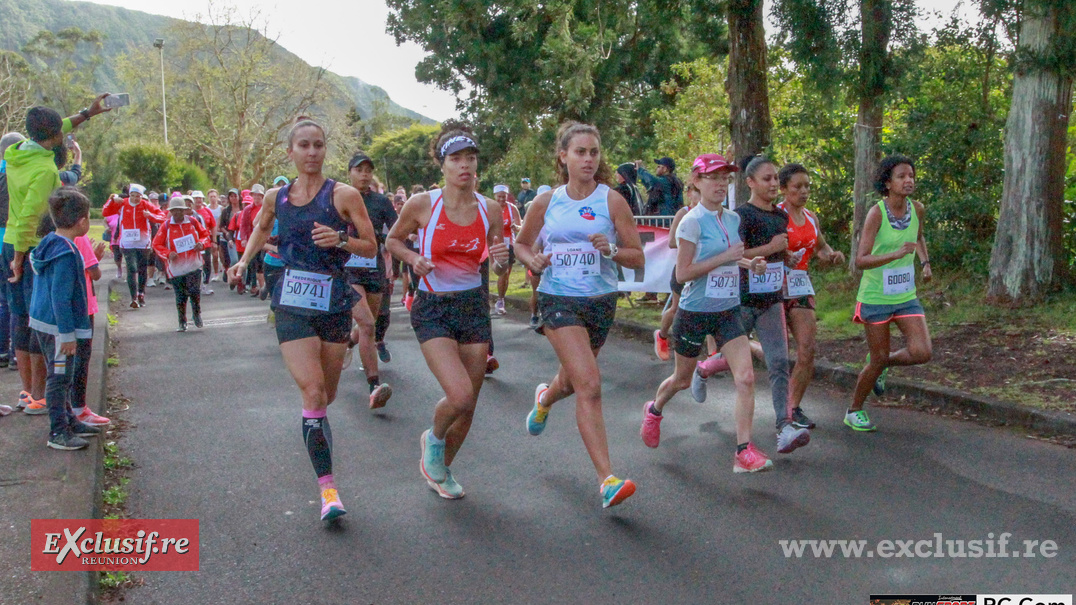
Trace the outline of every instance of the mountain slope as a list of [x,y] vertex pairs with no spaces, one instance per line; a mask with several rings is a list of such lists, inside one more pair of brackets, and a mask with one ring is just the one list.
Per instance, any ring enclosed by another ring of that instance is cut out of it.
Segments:
[[[0,50],[18,50],[41,30],[57,31],[69,27],[76,26],[84,30],[99,30],[104,36],[102,55],[105,60],[95,77],[101,90],[114,89],[117,81],[113,59],[133,48],[148,48],[156,37],[165,37],[167,28],[177,20],[171,18],[127,9],[84,2],[72,2],[64,0],[0,0]],[[387,100],[387,111],[429,124],[434,121],[394,102],[383,89],[352,77],[343,77],[328,71],[328,78],[349,96],[353,105],[364,119],[372,115],[375,100]],[[286,49],[278,46],[280,52],[291,54]]]

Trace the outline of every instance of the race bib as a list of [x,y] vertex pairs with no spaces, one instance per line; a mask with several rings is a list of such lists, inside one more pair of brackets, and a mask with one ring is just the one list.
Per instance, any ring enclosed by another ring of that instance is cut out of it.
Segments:
[[784,281],[784,274],[785,266],[783,262],[773,262],[767,264],[765,273],[761,275],[749,271],[749,293],[754,294],[763,294],[777,292],[782,288]]
[[287,269],[284,274],[279,304],[298,308],[328,311],[332,288],[332,277],[328,275],[291,269]]
[[798,298],[816,295],[812,283],[807,271],[803,270],[789,270],[787,278],[787,293],[789,298]]
[[189,234],[172,240],[174,246],[177,253],[182,253],[190,251],[194,249],[196,244],[193,234]]
[[708,273],[705,292],[705,298],[724,299],[740,299],[740,274],[737,266],[721,266]]
[[123,229],[121,233],[120,240],[121,244],[136,244],[140,242],[142,237],[140,229]]
[[353,254],[352,253],[349,259],[345,264],[345,267],[351,268],[368,269],[377,269],[377,256],[368,258]]
[[551,258],[554,277],[565,279],[575,279],[601,276],[600,260],[600,255],[593,245],[589,243],[553,244]]
[[888,296],[904,294],[910,292],[915,289],[914,272],[914,266],[909,265],[904,267],[883,270],[883,294]]

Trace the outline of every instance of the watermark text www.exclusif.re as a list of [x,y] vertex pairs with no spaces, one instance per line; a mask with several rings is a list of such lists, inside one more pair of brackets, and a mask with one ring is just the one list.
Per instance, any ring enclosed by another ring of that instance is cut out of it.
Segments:
[[785,558],[831,558],[835,557],[854,558],[1050,558],[1057,556],[1058,546],[1054,540],[1013,540],[1011,533],[1006,532],[996,536],[989,532],[985,538],[968,540],[960,539],[947,539],[940,533],[935,533],[931,539],[891,540],[880,540],[872,547],[867,540],[832,540],[816,539],[778,540]]

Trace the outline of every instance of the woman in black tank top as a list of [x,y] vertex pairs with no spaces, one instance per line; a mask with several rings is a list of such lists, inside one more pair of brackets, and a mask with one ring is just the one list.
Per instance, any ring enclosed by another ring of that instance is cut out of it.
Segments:
[[[287,152],[300,174],[288,188],[286,204],[300,209],[319,202],[315,198],[324,187],[333,207],[325,209],[326,222],[353,225],[359,237],[348,237],[346,232],[313,220],[310,229],[287,229],[281,216],[279,249],[299,249],[306,250],[302,268],[287,267],[276,286],[277,294],[274,298],[278,339],[284,360],[302,394],[302,428],[304,442],[318,478],[322,501],[322,520],[330,520],[345,514],[334,483],[331,454],[331,433],[325,411],[335,398],[350,329],[350,304],[333,305],[331,299],[351,289],[333,282],[343,278],[331,269],[344,251],[370,258],[378,251],[374,233],[360,194],[353,187],[340,183],[328,184],[322,172],[326,151],[325,134],[321,126],[309,119],[300,119],[291,130]],[[243,257],[228,270],[229,280],[235,284],[241,280],[251,259],[260,251],[271,233],[277,214],[277,198],[282,189],[274,188],[267,193]]]

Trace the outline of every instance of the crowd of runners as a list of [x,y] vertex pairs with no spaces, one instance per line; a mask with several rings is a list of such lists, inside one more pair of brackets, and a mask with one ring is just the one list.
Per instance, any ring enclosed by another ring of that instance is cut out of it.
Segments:
[[[332,437],[327,410],[356,351],[368,384],[371,410],[388,405],[394,389],[379,379],[379,364],[392,361],[385,339],[394,292],[407,310],[426,365],[443,390],[418,446],[421,478],[440,496],[451,500],[465,496],[452,466],[471,428],[484,378],[497,369],[490,314],[502,314],[512,266],[521,264],[532,287],[531,327],[547,339],[560,364],[534,390],[533,406],[519,428],[539,438],[555,403],[574,395],[577,427],[595,472],[603,507],[619,505],[638,489],[631,479],[614,474],[603,415],[602,376],[597,359],[617,315],[619,267],[641,270],[647,261],[636,225],[639,203],[629,163],[612,172],[604,157],[599,130],[587,124],[567,121],[557,132],[553,153],[559,185],[531,190],[529,179],[515,200],[506,185],[495,185],[492,198],[478,192],[480,144],[473,131],[459,123],[448,123],[431,143],[431,159],[441,168],[442,184],[383,193],[373,159],[361,151],[352,156],[344,182],[325,175],[326,134],[316,121],[302,117],[288,131],[285,148],[297,176],[275,178],[269,190],[259,184],[240,190],[160,194],[133,183],[103,205],[118,280],[125,271],[131,312],[145,305],[145,288],[159,284],[175,292],[178,331],[202,327],[202,299],[214,281],[226,280],[229,292],[268,299],[284,363],[302,393],[302,437],[318,481],[325,521],[346,514],[333,476]],[[682,185],[687,204],[674,215],[669,245],[677,250],[669,300],[654,342],[658,358],[673,362],[671,372],[642,407],[640,434],[644,446],[659,448],[661,426],[677,393],[686,389],[697,402],[706,401],[708,378],[727,371],[735,392],[735,473],[750,473],[775,467],[752,432],[755,402],[754,356],[765,362],[774,412],[774,449],[784,455],[809,444],[814,423],[800,404],[813,376],[816,322],[811,263],[843,264],[845,255],[830,248],[809,205],[810,168],[756,156],[737,162],[701,149]],[[870,351],[843,421],[853,431],[877,430],[863,406],[869,392],[883,393],[889,367],[925,363],[931,356],[930,335],[916,293],[916,256],[924,279],[931,278],[920,203],[911,200],[915,181],[914,161],[900,155],[883,159],[874,185],[883,200],[869,210],[854,262],[862,274],[853,321],[863,324]],[[9,243],[37,263],[40,243],[4,237],[9,301],[23,296],[17,257],[9,259]],[[57,227],[50,249],[78,238],[60,208],[66,187],[49,200]],[[741,170],[751,195],[746,205],[730,205],[730,179]],[[28,386],[20,403],[27,413],[53,409]],[[67,332],[34,317],[27,328],[63,340]],[[80,427],[109,423],[80,409],[75,438],[94,434]],[[890,352],[890,323],[903,333],[906,348]],[[5,154],[9,170],[28,146],[15,144]],[[87,272],[105,252],[101,244],[78,267]],[[11,217],[23,201],[11,175]],[[795,369],[790,370],[789,334],[796,343]],[[49,356],[49,381],[59,370],[55,356]],[[55,419],[49,445],[63,427]]]

